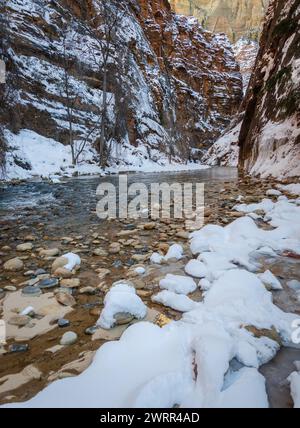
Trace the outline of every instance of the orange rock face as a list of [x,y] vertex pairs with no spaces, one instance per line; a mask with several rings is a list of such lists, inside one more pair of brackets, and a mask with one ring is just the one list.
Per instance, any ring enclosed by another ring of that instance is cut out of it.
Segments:
[[174,11],[181,14],[188,15],[192,15],[199,19],[199,22],[207,29],[214,32],[223,32],[228,35],[232,42],[236,42],[239,38],[244,37],[253,39],[257,39],[261,31],[264,14],[269,0],[169,0]]

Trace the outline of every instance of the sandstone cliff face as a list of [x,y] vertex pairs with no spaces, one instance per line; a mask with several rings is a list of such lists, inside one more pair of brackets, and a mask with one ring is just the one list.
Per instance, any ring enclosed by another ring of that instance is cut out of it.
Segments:
[[246,97],[242,107],[245,112],[239,139],[240,153],[240,165],[248,173],[266,176],[271,175],[279,177],[300,176],[300,0],[290,0],[283,2],[279,0],[272,0],[269,7],[264,27],[257,61]]
[[178,13],[186,15],[192,15],[198,18],[201,24],[207,29],[214,32],[223,32],[227,34],[231,41],[236,42],[239,38],[244,37],[257,40],[259,36],[264,15],[269,0],[170,0],[173,9]]
[[[241,76],[231,48],[226,38],[202,30],[196,20],[173,15],[167,0],[132,0],[124,2],[108,2],[108,8],[115,8],[125,3],[126,11],[115,37],[121,48],[116,49],[109,64],[109,76],[108,87],[110,100],[108,130],[111,152],[109,162],[131,163],[133,158],[139,164],[147,159],[158,160],[162,153],[184,160],[189,157],[190,147],[208,147],[227,125],[240,104],[242,93]],[[64,76],[63,61],[67,60],[70,84],[78,94],[73,109],[74,120],[73,127],[79,139],[84,137],[98,120],[99,99],[103,96],[103,77],[95,67],[88,47],[95,42],[87,28],[99,8],[98,0],[79,1],[8,0],[6,4],[7,28],[6,38],[8,65],[12,96],[2,117],[10,147],[14,146],[14,136],[24,129],[31,130],[37,134],[66,144],[68,139],[68,122],[66,97],[61,88],[61,82]],[[66,59],[62,42],[67,38],[73,41],[68,44]],[[95,141],[89,139],[90,148],[95,147]]]

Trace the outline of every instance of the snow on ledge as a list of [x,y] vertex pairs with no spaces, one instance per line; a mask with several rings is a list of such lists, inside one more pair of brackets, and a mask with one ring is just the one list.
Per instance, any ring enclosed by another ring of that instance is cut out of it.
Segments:
[[[155,150],[152,151],[153,158],[158,159],[158,161],[151,160],[145,146],[141,145],[137,148],[125,142],[122,148],[120,157],[114,156],[111,166],[103,170],[97,163],[97,151],[89,144],[87,144],[82,154],[78,165],[73,166],[70,146],[66,146],[52,139],[44,137],[30,130],[23,129],[17,135],[6,130],[6,138],[8,142],[9,150],[7,154],[6,167],[5,173],[0,178],[6,181],[17,179],[30,179],[34,177],[45,178],[51,179],[54,182],[59,182],[57,175],[69,177],[75,174],[82,175],[95,175],[126,172],[145,172],[186,171],[207,169],[209,166],[196,163],[188,163],[184,164],[179,162],[170,163],[166,155]],[[120,147],[114,147],[116,154],[120,149]]]

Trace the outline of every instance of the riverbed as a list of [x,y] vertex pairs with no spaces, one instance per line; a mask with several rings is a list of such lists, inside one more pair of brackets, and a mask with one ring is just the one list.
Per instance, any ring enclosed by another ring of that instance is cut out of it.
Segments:
[[[119,175],[102,177],[85,177],[65,179],[56,184],[38,181],[31,181],[17,185],[2,184],[0,188],[0,224],[1,228],[0,247],[0,288],[4,289],[6,295],[21,290],[28,279],[34,278],[33,274],[23,275],[41,268],[50,275],[53,258],[40,257],[40,250],[57,248],[61,254],[72,252],[78,253],[82,260],[81,270],[75,275],[81,282],[81,288],[90,288],[85,294],[74,289],[75,307],[66,317],[70,323],[68,329],[77,333],[79,339],[73,346],[56,349],[64,330],[54,322],[52,330],[23,343],[29,346],[26,352],[4,352],[0,357],[0,388],[5,376],[19,373],[33,363],[41,375],[17,387],[0,394],[0,402],[24,401],[32,397],[54,379],[80,373],[89,362],[93,354],[107,339],[98,339],[86,333],[86,329],[94,325],[103,307],[103,299],[113,282],[129,276],[133,266],[142,265],[149,269],[140,293],[147,306],[162,315],[161,323],[180,319],[181,313],[153,303],[150,296],[157,290],[159,279],[168,272],[177,273],[183,272],[184,262],[173,262],[158,268],[150,267],[149,256],[155,251],[164,252],[171,245],[177,242],[184,246],[186,257],[190,256],[184,219],[174,219],[152,222],[150,218],[138,219],[121,219],[99,220],[96,211],[98,198],[96,192],[99,184],[108,182],[114,185],[118,191]],[[187,172],[137,173],[127,174],[128,186],[134,183],[144,183],[149,190],[152,183],[205,183],[205,223],[225,225],[237,218],[231,209],[241,197],[248,203],[260,201],[265,195],[265,191],[273,186],[269,181],[239,178],[236,168],[212,168],[204,170]],[[292,407],[292,402],[285,379],[294,370],[293,361],[300,360],[300,349],[282,348],[275,359],[260,370],[266,376],[270,405],[274,407]],[[286,284],[289,279],[300,279],[300,261],[284,257],[276,259],[267,259],[260,261],[278,276],[285,290],[274,293],[274,302],[284,310],[300,314],[300,303]],[[17,256],[21,257],[25,266],[23,271],[7,272],[2,269],[2,264],[7,260]],[[17,245],[29,241],[33,243],[32,251],[20,254],[16,250]],[[120,250],[113,254],[108,251],[112,243],[120,243]],[[201,301],[203,295],[198,291],[191,296],[194,300]],[[105,269],[110,273],[101,279],[100,272]],[[64,366],[75,361],[74,367],[62,370]],[[10,338],[5,349],[16,342]],[[144,226],[150,222],[154,225],[149,229]]]

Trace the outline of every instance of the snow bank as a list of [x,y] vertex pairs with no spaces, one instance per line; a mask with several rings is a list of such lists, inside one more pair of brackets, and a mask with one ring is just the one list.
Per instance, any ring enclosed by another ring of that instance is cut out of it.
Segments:
[[226,166],[237,167],[238,165],[239,153],[238,140],[241,127],[241,123],[239,123],[234,127],[226,132],[215,142],[202,159],[202,162],[207,165],[214,166]]
[[278,188],[281,190],[289,193],[296,196],[300,196],[300,183],[291,183],[293,184],[285,185],[278,185]]
[[171,164],[168,158],[154,149],[151,155],[153,159],[157,156],[157,161],[152,161],[144,146],[134,147],[129,144],[123,143],[121,152],[122,158],[118,154],[120,147],[116,145],[113,148],[115,153],[111,154],[113,159],[110,166],[105,171],[98,166],[98,156],[96,150],[88,142],[80,157],[78,165],[73,166],[70,146],[61,144],[53,139],[47,138],[30,130],[23,129],[17,135],[6,130],[6,137],[9,148],[6,161],[6,168],[4,175],[0,175],[0,179],[8,180],[17,179],[30,179],[34,177],[47,178],[56,184],[60,182],[59,176],[71,176],[75,173],[81,175],[87,175],[109,173],[115,173],[139,171],[144,172],[177,171],[185,171],[206,169],[210,167],[196,163],[192,163],[182,164],[179,159]]
[[294,408],[300,408],[300,373],[298,372],[294,372],[289,376],[288,380],[290,383],[291,391],[291,395],[293,399],[294,403]]

